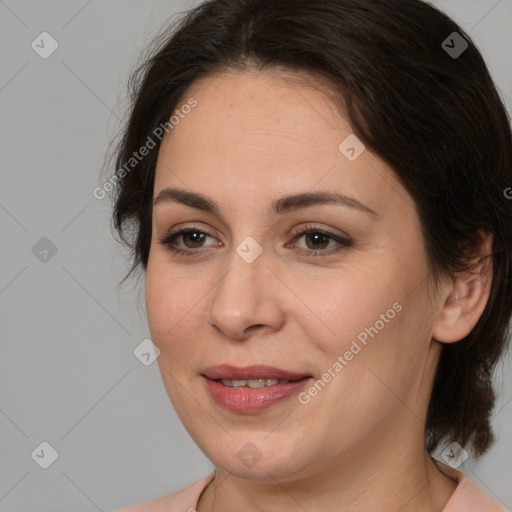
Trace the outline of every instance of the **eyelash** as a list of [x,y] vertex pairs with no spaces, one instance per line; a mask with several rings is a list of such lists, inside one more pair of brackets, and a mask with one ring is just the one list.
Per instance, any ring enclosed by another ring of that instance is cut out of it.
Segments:
[[[306,257],[325,257],[330,256],[352,245],[352,241],[334,234],[312,226],[308,226],[295,234],[293,240],[297,240],[307,234],[320,234],[326,237],[334,240],[341,244],[333,250],[314,250],[300,249],[296,252]],[[170,251],[176,254],[181,254],[188,257],[193,257],[200,256],[203,251],[199,249],[186,249],[178,248],[173,245],[175,240],[182,235],[189,233],[198,233],[210,236],[207,232],[192,227],[182,229],[178,231],[168,233],[164,238],[159,239],[159,243],[163,245]]]

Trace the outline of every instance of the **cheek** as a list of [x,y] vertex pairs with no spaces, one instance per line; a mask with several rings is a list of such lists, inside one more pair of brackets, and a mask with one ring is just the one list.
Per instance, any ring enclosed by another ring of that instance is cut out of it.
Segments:
[[198,307],[196,293],[192,293],[190,285],[185,279],[180,279],[166,269],[152,262],[148,262],[145,286],[145,296],[148,324],[152,341],[160,350],[160,354],[157,360],[165,389],[176,411],[185,423],[191,421],[187,416],[201,412],[195,411],[196,403],[190,400],[189,393],[183,393],[183,388],[191,386],[187,381],[195,376],[195,369],[191,366],[194,361],[194,353],[197,353],[197,345],[191,337],[191,333],[197,333],[197,329],[192,325],[194,311],[193,306]]
[[300,290],[300,295],[307,298],[304,302],[314,314],[308,314],[307,327],[303,326],[319,349],[332,358],[350,349],[353,340],[359,340],[361,345],[372,336],[390,331],[390,327],[401,313],[404,287],[403,278],[398,280],[393,268],[386,264],[372,269],[368,264],[365,268],[351,267],[342,271],[338,277],[319,281],[309,281],[308,286]]
[[148,262],[145,285],[145,296],[148,324],[153,342],[157,345],[161,352],[159,359],[170,369],[176,368],[181,374],[186,368],[186,363],[192,359],[190,355],[197,350],[198,341],[197,334],[201,324],[200,318],[204,316],[203,309],[206,303],[205,298],[209,289],[204,279],[193,280],[181,277],[176,272],[172,272],[163,264]]
[[353,409],[352,414],[364,413],[364,409],[387,407],[387,402],[397,400],[389,389],[394,389],[400,397],[403,390],[407,390],[417,377],[427,353],[429,345],[429,311],[426,299],[426,289],[424,285],[417,286],[421,269],[409,267],[406,272],[390,260],[378,268],[355,269],[344,274],[344,278],[331,287],[327,295],[320,293],[319,288],[311,287],[309,296],[321,321],[313,322],[313,315],[308,315],[307,331],[309,339],[315,347],[321,365],[316,369],[322,373],[322,379],[334,383],[327,385],[334,394],[333,400],[351,404],[357,395],[360,411]]
[[154,342],[158,343],[166,329],[166,318],[169,318],[170,306],[169,302],[172,297],[169,287],[166,287],[161,275],[148,261],[145,283],[145,298],[148,321],[149,328]]
[[[388,293],[368,295],[365,304],[340,314],[338,323],[341,334],[336,345],[323,346],[326,373],[330,369],[336,375],[326,387],[326,400],[336,404],[335,412],[320,408],[319,415],[325,415],[323,421],[337,423],[337,428],[349,435],[354,425],[365,424],[368,429],[378,424],[391,414],[404,408],[404,404],[411,410],[416,410],[418,404],[414,397],[425,392],[419,388],[429,349],[429,322],[424,289],[419,289],[408,295],[399,289],[392,291],[388,288]],[[393,301],[394,291],[400,300]],[[353,419],[347,424],[346,417]]]
[[175,332],[179,327],[179,320],[185,316],[186,310],[185,303],[190,294],[185,292],[180,285],[180,280],[170,278],[167,273],[157,265],[148,264],[146,275],[145,292],[147,314],[149,327],[153,340],[159,347],[163,355],[169,348],[169,344],[167,340],[175,336]]

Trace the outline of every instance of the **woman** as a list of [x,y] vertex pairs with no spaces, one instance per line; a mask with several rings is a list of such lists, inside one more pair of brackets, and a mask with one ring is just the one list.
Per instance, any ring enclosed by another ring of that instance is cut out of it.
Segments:
[[[124,511],[333,511],[346,510],[478,512],[504,510],[457,469],[467,455],[481,456],[494,441],[490,418],[495,399],[491,376],[511,334],[506,328],[512,312],[512,204],[503,192],[512,182],[512,136],[506,112],[482,58],[467,34],[444,14],[421,0],[210,0],[189,12],[171,33],[167,31],[132,80],[133,106],[116,159],[114,225],[133,252],[133,269],[144,269],[148,322],[167,394],[186,429],[216,470],[183,490]],[[438,447],[445,447],[441,463],[430,455]]]

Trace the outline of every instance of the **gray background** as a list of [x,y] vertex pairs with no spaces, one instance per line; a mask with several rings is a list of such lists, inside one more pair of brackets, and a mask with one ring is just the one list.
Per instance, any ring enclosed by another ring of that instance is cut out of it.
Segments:
[[[144,311],[143,284],[115,288],[127,268],[125,251],[118,246],[110,233],[108,199],[96,200],[91,193],[101,182],[100,172],[108,146],[117,129],[125,106],[125,82],[138,60],[140,49],[151,40],[163,22],[178,11],[192,7],[198,2],[97,0],[49,1],[0,0],[0,141],[0,166],[2,177],[0,192],[0,219],[2,242],[0,269],[0,511],[107,511],[170,493],[204,476],[213,468],[187,434],[174,413],[164,389],[156,363],[146,367],[132,353],[149,334]],[[441,0],[434,2],[470,32],[483,54],[511,112],[512,106],[512,0]],[[507,508],[512,508],[512,373],[509,358],[496,378],[500,396],[493,424],[500,439],[477,464],[469,460],[461,467],[474,482]],[[44,60],[30,47],[33,40],[45,30],[60,44],[53,54]],[[58,457],[48,469],[42,469],[30,455],[45,440],[58,451]]]

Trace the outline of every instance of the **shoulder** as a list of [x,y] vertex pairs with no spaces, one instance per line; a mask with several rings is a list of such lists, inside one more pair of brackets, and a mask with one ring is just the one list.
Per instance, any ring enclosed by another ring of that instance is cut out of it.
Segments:
[[142,503],[137,504],[132,506],[114,511],[112,512],[195,512],[195,506],[198,498],[201,492],[212,479],[215,473],[211,473],[190,485],[166,496]]
[[454,493],[443,511],[444,512],[507,512],[500,504],[493,500],[479,487],[475,483],[465,476],[463,476],[460,481]]
[[462,472],[450,467],[443,463],[437,460],[436,465],[443,473],[451,478],[457,483],[457,487],[442,512],[508,512],[500,504],[493,500],[479,487]]

